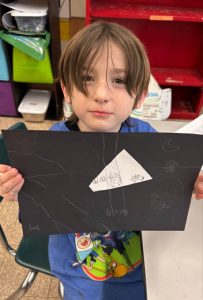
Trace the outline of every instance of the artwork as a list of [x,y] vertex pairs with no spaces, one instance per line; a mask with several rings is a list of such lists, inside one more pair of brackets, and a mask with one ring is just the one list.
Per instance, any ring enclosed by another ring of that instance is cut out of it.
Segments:
[[194,184],[203,162],[203,136],[194,134],[150,133],[94,133],[39,131],[8,131],[3,132],[11,164],[19,170],[25,179],[25,183],[19,195],[19,202],[24,236],[36,236],[69,232],[105,232],[114,230],[184,230],[191,199]]
[[126,150],[122,150],[102,171],[91,183],[89,187],[94,191],[108,190],[141,182],[152,179],[151,177],[144,169]]

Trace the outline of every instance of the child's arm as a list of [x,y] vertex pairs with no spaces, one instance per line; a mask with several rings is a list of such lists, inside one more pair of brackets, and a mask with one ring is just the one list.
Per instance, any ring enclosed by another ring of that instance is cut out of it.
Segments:
[[18,193],[20,190],[24,182],[24,180],[21,174],[19,174],[18,170],[7,165],[4,165],[0,164],[0,196],[7,200],[18,200]]
[[203,199],[203,172],[200,172],[198,177],[195,183],[194,188],[195,196],[197,200]]

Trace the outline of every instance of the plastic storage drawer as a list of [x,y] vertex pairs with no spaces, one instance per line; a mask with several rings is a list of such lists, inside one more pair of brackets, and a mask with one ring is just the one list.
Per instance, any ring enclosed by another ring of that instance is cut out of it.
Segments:
[[44,121],[49,104],[51,96],[51,91],[45,90],[41,90],[31,89],[26,93],[20,104],[18,108],[18,111],[22,114],[24,119],[27,121],[37,122],[41,122]]

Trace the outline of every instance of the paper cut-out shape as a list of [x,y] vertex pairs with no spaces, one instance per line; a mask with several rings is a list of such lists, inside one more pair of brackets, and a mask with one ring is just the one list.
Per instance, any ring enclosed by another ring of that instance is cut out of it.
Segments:
[[93,192],[118,188],[120,187],[138,183],[153,179],[140,164],[124,149],[109,163],[91,183],[89,186]]

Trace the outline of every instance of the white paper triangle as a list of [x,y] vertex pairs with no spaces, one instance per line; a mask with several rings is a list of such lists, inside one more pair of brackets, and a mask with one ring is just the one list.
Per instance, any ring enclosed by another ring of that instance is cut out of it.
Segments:
[[125,150],[122,150],[101,172],[91,183],[89,186],[93,192],[113,189],[149,180],[153,179],[140,164]]

